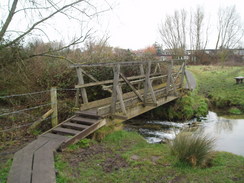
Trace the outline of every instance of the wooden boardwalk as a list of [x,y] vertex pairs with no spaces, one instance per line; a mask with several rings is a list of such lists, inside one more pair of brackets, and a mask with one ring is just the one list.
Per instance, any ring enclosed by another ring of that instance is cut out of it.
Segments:
[[[132,62],[97,64],[86,64],[73,66],[77,72],[79,82],[76,88],[81,92],[82,102],[80,105],[80,111],[76,112],[73,116],[41,135],[34,141],[19,151],[14,156],[13,163],[8,178],[8,183],[52,183],[56,182],[56,176],[54,164],[54,154],[56,150],[64,148],[70,144],[76,143],[79,140],[87,136],[103,126],[109,124],[116,122],[122,122],[146,112],[178,98],[183,87],[184,78],[186,74],[184,61],[180,61],[178,65],[172,62],[166,62],[157,61],[153,62]],[[104,81],[99,81],[93,76],[84,71],[84,67],[112,67],[114,75],[113,79]],[[93,101],[88,101],[86,87],[100,86],[107,91],[111,93],[111,97]],[[140,75],[128,77],[121,73],[120,66],[139,66],[140,71]],[[192,89],[190,85],[194,84],[192,78],[186,79],[189,89]],[[167,68],[166,73],[164,75],[161,69],[164,67],[159,64],[166,64]],[[94,82],[88,83],[84,83],[84,75]],[[131,91],[123,93],[122,86],[126,86]],[[77,92],[77,99],[79,99],[79,92]],[[154,62],[154,67],[151,66]]]

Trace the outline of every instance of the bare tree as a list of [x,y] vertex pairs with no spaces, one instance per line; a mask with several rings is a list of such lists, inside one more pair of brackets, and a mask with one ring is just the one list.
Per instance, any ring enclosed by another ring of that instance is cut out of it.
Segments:
[[163,42],[166,46],[169,49],[173,50],[174,54],[181,56],[183,56],[186,45],[186,22],[187,14],[185,10],[183,9],[184,10],[176,11],[175,10],[174,15],[169,16],[171,15],[166,16],[166,18],[159,29],[159,32],[161,36]]
[[195,11],[192,14],[191,12],[190,25],[190,31],[192,39],[192,46],[191,46],[194,50],[198,50],[205,49],[206,46],[208,41],[208,36],[207,38],[208,32],[208,25],[205,25],[204,22],[205,14],[204,16],[204,11],[202,8],[198,7],[197,7]]
[[[68,0],[64,1],[56,0],[42,0],[38,1],[32,0],[11,0],[4,2],[2,1],[0,4],[0,10],[4,12],[2,21],[0,24],[0,49],[2,49],[15,44],[29,36],[37,34],[39,35],[45,36],[49,39],[48,33],[47,29],[51,27],[54,29],[52,20],[58,17],[61,19],[66,19],[72,23],[82,25],[86,20],[90,20],[94,17],[100,13],[109,9],[110,7],[106,9],[99,10],[96,6],[91,3],[92,0]],[[66,45],[61,48],[59,48],[55,51],[59,51],[61,50],[82,42],[88,37],[90,33],[90,29],[87,29],[78,36],[74,36],[75,38]],[[60,32],[58,29],[56,33]]]
[[228,6],[230,7],[221,8],[219,9],[218,16],[218,20],[217,25],[218,35],[216,43],[216,49],[221,48],[232,48],[236,47],[243,37],[244,33],[243,25],[241,23],[241,19],[237,11],[236,10],[235,6]]

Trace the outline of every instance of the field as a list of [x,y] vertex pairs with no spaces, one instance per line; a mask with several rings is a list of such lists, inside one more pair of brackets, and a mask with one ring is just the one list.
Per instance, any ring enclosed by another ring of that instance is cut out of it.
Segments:
[[189,70],[193,72],[196,77],[198,85],[198,94],[203,95],[209,99],[213,107],[215,107],[222,112],[227,110],[229,113],[238,114],[244,113],[244,84],[236,84],[234,77],[240,76],[244,76],[244,67],[230,67],[224,66],[226,67],[218,66],[189,66]]
[[146,182],[150,183],[163,182],[195,182],[199,183],[214,182],[244,182],[244,157],[239,156],[223,152],[216,152],[212,165],[207,168],[203,168],[191,167],[185,164],[178,162],[175,157],[171,155],[169,146],[165,144],[149,144],[139,135],[133,132],[118,131],[109,135],[99,144],[89,140],[84,143],[86,147],[80,148],[79,144],[66,149],[65,151],[57,155],[56,162],[56,168],[58,171],[57,182],[60,183],[68,182],[72,183],[76,182],[89,183],[108,183],[119,182],[123,183]]

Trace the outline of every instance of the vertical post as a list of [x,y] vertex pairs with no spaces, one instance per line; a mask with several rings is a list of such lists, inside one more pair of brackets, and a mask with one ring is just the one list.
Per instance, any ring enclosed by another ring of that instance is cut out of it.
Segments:
[[[82,69],[80,68],[78,68],[76,69],[78,78],[78,82],[80,85],[84,84],[84,80],[82,72]],[[88,100],[86,90],[85,88],[81,88],[81,92],[83,101],[83,103],[88,103]]]
[[52,127],[56,127],[54,126],[58,125],[58,115],[57,100],[57,91],[56,87],[52,87],[51,90],[51,107],[53,111],[51,118],[52,117],[51,121],[52,125]]
[[111,108],[111,114],[114,115],[116,110],[116,105],[118,93],[117,92],[117,87],[119,83],[119,76],[120,70],[120,66],[121,65],[117,64],[115,66],[114,64],[113,70],[114,74],[113,85],[112,97]]
[[167,83],[166,90],[166,94],[167,96],[170,88],[171,82],[171,78],[173,66],[173,62],[171,61],[168,67],[168,72]]
[[141,63],[140,66],[140,74],[143,75],[145,74],[144,71],[143,65]]
[[151,61],[149,61],[146,67],[145,81],[144,88],[144,105],[146,105],[146,100],[148,92],[149,84],[150,80],[151,66]]
[[75,100],[75,107],[78,108],[79,106],[79,89],[76,89]]
[[[140,64],[139,67],[140,71],[140,75],[145,75],[144,71],[143,64]],[[140,89],[143,84],[142,83],[138,83],[138,89]]]

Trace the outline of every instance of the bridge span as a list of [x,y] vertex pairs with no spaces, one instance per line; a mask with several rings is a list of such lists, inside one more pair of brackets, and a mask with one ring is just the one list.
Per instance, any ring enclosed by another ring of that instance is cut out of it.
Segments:
[[[13,163],[8,178],[8,183],[47,183],[56,182],[54,163],[54,153],[57,149],[61,149],[87,136],[107,124],[122,122],[151,110],[159,106],[163,105],[180,97],[185,81],[189,89],[190,84],[185,69],[186,64],[184,60],[172,60],[170,61],[147,61],[127,62],[105,63],[81,64],[77,64],[70,66],[76,70],[78,79],[76,96],[76,105],[80,107],[75,114],[60,124],[41,135],[34,141],[19,151],[14,156]],[[90,93],[88,93],[90,87],[100,87],[99,92],[105,91],[109,97],[96,99],[94,96],[92,101],[89,100]],[[112,78],[102,80],[92,75],[89,71],[93,70],[93,74],[95,69],[106,69]]]

